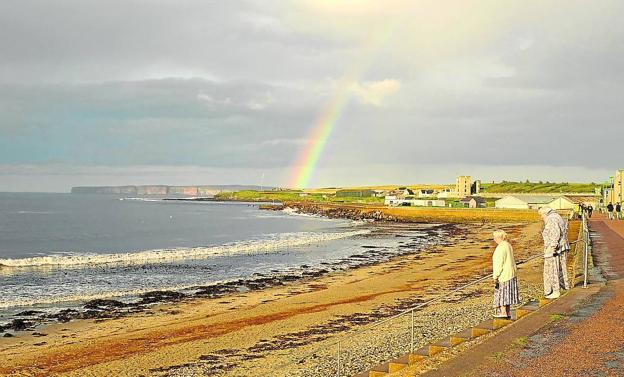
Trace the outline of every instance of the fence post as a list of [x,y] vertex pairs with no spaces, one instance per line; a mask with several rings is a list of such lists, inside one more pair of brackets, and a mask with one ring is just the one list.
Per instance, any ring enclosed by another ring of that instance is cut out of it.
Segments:
[[415,334],[414,331],[415,322],[414,317],[414,309],[412,309],[411,312],[411,338],[410,353],[414,353]]
[[584,257],[584,279],[583,288],[587,288],[588,268],[588,264],[589,242],[589,231],[587,225],[587,220],[585,216],[583,216],[583,235]]
[[337,377],[341,377],[341,342],[338,342],[337,362]]

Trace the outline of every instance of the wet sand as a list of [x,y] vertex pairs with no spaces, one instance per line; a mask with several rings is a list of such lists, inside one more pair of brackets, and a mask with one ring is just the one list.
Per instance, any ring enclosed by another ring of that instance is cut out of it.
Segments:
[[[242,293],[232,293],[221,297],[187,300],[173,304],[153,306],[146,310],[114,319],[79,320],[45,327],[34,334],[0,339],[0,374],[40,376],[54,374],[81,376],[142,375],[223,375],[236,376],[259,375],[322,375],[321,361],[308,359],[299,373],[285,369],[276,372],[273,368],[331,341],[338,335],[397,312],[407,307],[427,300],[490,271],[493,246],[490,233],[497,226],[490,224],[478,225],[462,225],[465,231],[456,236],[451,246],[435,247],[425,252],[402,256],[380,264],[293,282],[286,285]],[[540,251],[539,224],[500,225],[511,234],[518,261]],[[474,310],[482,313],[492,292],[488,289],[478,288],[470,292],[464,305],[471,308],[470,299],[474,300]],[[438,306],[443,310],[449,309],[461,312],[462,308],[450,300]],[[442,317],[449,325],[452,329],[452,319]],[[332,357],[329,349],[328,354],[320,359]]]

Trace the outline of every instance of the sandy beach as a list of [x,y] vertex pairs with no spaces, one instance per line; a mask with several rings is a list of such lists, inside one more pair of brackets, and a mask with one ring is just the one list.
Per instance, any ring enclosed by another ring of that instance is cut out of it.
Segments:
[[[323,345],[332,343],[337,337],[441,294],[489,272],[493,247],[491,235],[497,224],[461,225],[450,246],[434,247],[425,252],[399,257],[387,262],[250,292],[236,293],[213,299],[192,299],[173,304],[153,306],[150,310],[114,319],[80,320],[47,326],[27,335],[0,339],[0,375],[134,376],[191,376],[195,375],[240,376],[265,375],[312,376],[325,374],[333,368],[334,349]],[[488,282],[452,296],[417,313],[417,343],[421,344],[479,321],[490,315],[491,286]],[[404,347],[407,328],[406,323],[390,324],[393,329],[406,327],[404,333],[381,328],[363,334],[351,344],[345,343],[346,368],[355,371],[362,367],[358,353],[374,349],[380,361]],[[540,252],[540,223],[499,225],[510,234],[518,262]],[[523,266],[519,272],[523,301],[540,294],[541,267],[538,259]],[[299,363],[299,357],[318,349],[316,356]],[[276,368],[294,361],[290,366]]]

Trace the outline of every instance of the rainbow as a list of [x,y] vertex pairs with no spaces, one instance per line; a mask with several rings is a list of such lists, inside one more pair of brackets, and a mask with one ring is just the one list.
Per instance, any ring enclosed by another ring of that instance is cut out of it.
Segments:
[[298,188],[303,188],[307,187],[321,155],[338,121],[346,103],[349,97],[348,90],[345,88],[337,93],[329,104],[320,115],[315,123],[307,142],[301,151],[295,164],[295,169],[290,181],[289,187]]
[[376,52],[390,37],[396,27],[396,22],[387,27],[372,40],[366,51],[365,58],[358,60],[358,64],[352,66],[348,73],[342,81],[331,100],[323,109],[317,118],[304,146],[300,151],[292,169],[288,185],[287,187],[300,189],[307,188],[312,176],[316,169],[320,158],[330,137],[333,132],[350,97],[352,84],[360,79],[363,73],[372,62]]

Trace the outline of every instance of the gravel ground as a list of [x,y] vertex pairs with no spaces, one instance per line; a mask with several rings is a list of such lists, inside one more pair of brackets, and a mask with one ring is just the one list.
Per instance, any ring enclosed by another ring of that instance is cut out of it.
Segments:
[[[490,282],[486,281],[449,296],[442,301],[415,312],[414,319],[414,350],[475,325],[491,317],[492,286]],[[313,377],[335,376],[337,372],[337,361],[338,349],[335,336],[326,340],[307,346],[288,351],[275,353],[269,357],[275,358],[276,369],[260,371],[251,361],[243,361],[234,369],[219,373],[213,369],[209,359],[203,363],[184,366],[168,371],[167,376],[249,376],[262,374],[278,377],[282,376]],[[350,376],[369,369],[373,366],[405,354],[410,350],[411,336],[411,315],[408,314],[357,334],[347,339],[345,333],[339,338],[347,340],[341,342],[341,375]],[[541,284],[520,281],[521,300],[527,301],[541,296]],[[387,308],[389,313],[400,311],[406,308]],[[307,353],[314,353],[308,357],[301,359]],[[418,304],[416,297],[411,306]],[[358,327],[354,327],[350,332],[358,331]]]
[[[374,366],[405,354],[411,349],[411,314],[405,315],[373,328],[369,325],[422,303],[425,297],[415,295],[411,297],[390,305],[378,308],[372,313],[368,311],[337,318],[327,323],[320,324],[302,332],[282,335],[278,338],[270,338],[257,344],[257,349],[246,351],[261,351],[248,353],[249,360],[236,355],[218,355],[190,364],[168,369],[158,376],[238,376],[306,377],[337,376],[338,347],[336,343],[340,339],[341,376],[350,376],[367,370]],[[443,300],[414,312],[414,350],[475,325],[491,317],[492,313],[491,305],[493,289],[492,282],[488,280],[448,296]],[[536,259],[520,267],[519,273],[521,300],[525,302],[542,296],[541,271],[541,259]],[[430,298],[465,284],[470,281],[453,281],[450,286],[446,286],[443,290],[432,285],[425,293]],[[524,249],[529,250],[539,247],[532,235],[523,245]]]

